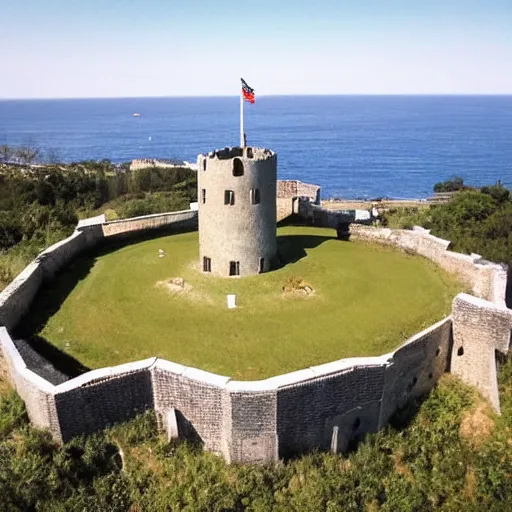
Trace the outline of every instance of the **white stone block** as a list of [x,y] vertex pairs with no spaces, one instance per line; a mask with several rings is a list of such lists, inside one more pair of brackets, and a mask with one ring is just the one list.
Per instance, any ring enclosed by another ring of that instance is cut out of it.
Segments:
[[227,297],[227,307],[230,309],[236,308],[236,295],[234,294],[228,294]]
[[167,438],[169,442],[174,439],[178,439],[179,437],[178,425],[177,421],[176,410],[172,407],[167,413]]

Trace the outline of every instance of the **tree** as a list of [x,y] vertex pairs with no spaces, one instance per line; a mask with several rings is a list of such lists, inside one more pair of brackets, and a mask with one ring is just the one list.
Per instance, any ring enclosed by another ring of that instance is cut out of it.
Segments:
[[441,192],[453,192],[461,190],[465,187],[463,182],[463,178],[457,176],[443,182],[436,183],[434,186],[434,192],[440,193]]
[[34,144],[30,139],[27,143],[17,148],[14,153],[16,157],[20,160],[21,163],[26,164],[31,164],[40,156],[41,152],[40,148],[34,145]]
[[12,156],[13,151],[12,150],[7,144],[3,144],[1,145],[0,146],[0,160],[3,162],[8,162]]
[[502,204],[506,202],[510,199],[510,191],[506,188],[499,182],[495,184],[497,185],[481,187],[481,191],[482,193],[490,195],[497,203]]

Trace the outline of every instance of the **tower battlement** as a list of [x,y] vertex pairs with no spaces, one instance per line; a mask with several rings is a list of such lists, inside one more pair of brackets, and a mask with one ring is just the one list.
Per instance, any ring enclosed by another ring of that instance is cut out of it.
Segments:
[[235,158],[235,157],[244,158],[260,161],[261,160],[275,159],[276,155],[273,151],[263,148],[257,148],[249,146],[243,148],[234,146],[236,147],[227,147],[204,154],[198,155],[198,166],[204,165],[203,162],[212,159],[225,160]]
[[222,276],[241,276],[257,274],[270,270],[277,253],[276,233],[276,205],[277,155],[269,149],[246,147],[226,147],[226,148],[198,156],[198,193],[200,264],[203,272]]

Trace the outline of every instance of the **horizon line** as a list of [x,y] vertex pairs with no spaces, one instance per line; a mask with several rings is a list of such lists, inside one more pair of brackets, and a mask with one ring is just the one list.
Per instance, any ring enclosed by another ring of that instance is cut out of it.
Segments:
[[[486,93],[481,93],[331,93],[267,94],[259,94],[258,98],[281,97],[383,97],[507,97],[512,96],[512,92],[500,93]],[[159,95],[137,96],[75,96],[53,97],[0,97],[0,102],[13,101],[48,101],[71,100],[90,100],[135,99],[199,99],[222,98],[238,98],[240,95],[226,94],[217,94],[215,95]]]

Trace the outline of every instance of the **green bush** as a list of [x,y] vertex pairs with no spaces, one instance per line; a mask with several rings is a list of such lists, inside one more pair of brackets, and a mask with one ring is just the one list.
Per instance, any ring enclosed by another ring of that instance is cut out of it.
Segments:
[[432,234],[451,241],[453,250],[469,253],[475,252],[490,260],[510,264],[512,260],[512,202],[508,190],[499,185],[491,187],[485,187],[481,190],[464,190],[456,193],[448,203],[419,209],[411,208],[393,209],[383,214],[383,224],[392,228],[410,228],[415,224],[432,230]]
[[[195,172],[186,168],[168,169],[155,168],[132,172],[114,167],[108,160],[99,162],[84,162],[64,166],[50,165],[42,169],[25,169],[21,173],[18,167],[5,167],[0,170],[0,251],[22,246],[42,248],[72,233],[79,216],[97,214],[97,209],[104,205],[120,218],[185,209],[197,198]],[[0,281],[5,282],[13,275],[6,266],[0,265]]]
[[438,193],[447,192],[453,192],[458,191],[463,189],[464,187],[463,179],[460,177],[454,177],[450,179],[443,182],[436,183],[434,186],[434,192]]
[[[509,423],[496,419],[495,429],[477,446],[470,445],[460,433],[462,420],[483,401],[473,391],[448,375],[423,403],[409,426],[401,429],[388,428],[376,434],[369,435],[346,456],[317,452],[277,464],[266,465],[228,466],[222,458],[187,443],[167,443],[163,436],[157,434],[155,413],[148,412],[125,424],[118,425],[109,431],[86,438],[76,438],[62,446],[55,444],[46,433],[29,427],[20,401],[12,395],[0,405],[0,419],[5,426],[0,441],[0,492],[3,510],[79,511],[88,510],[126,511],[137,510],[165,511],[169,510],[282,512],[295,511],[410,511],[509,510],[512,503],[512,455]],[[500,379],[505,403],[511,401],[511,364],[507,363]],[[118,448],[124,452],[125,466],[121,469]]]

